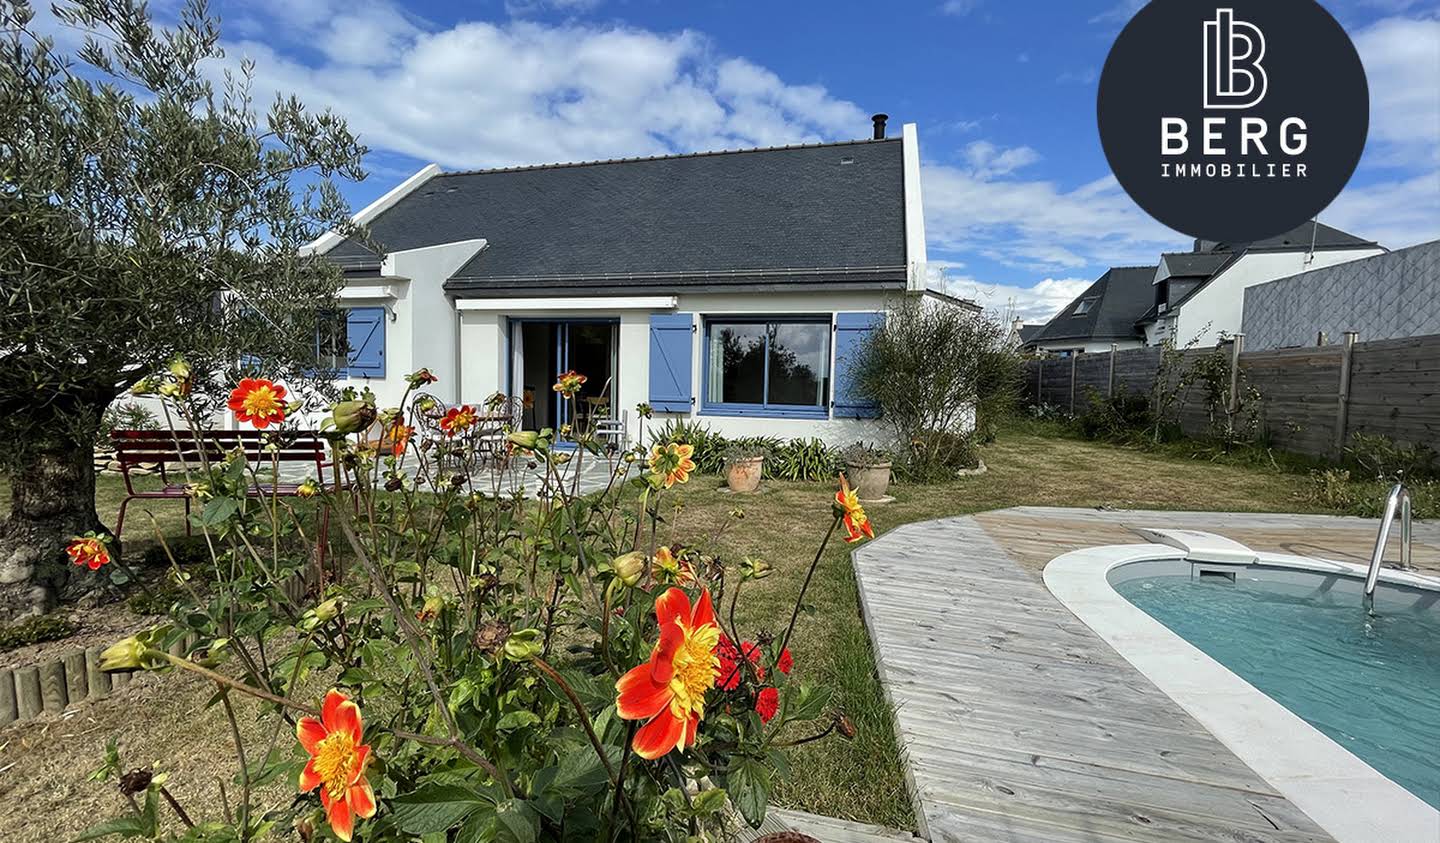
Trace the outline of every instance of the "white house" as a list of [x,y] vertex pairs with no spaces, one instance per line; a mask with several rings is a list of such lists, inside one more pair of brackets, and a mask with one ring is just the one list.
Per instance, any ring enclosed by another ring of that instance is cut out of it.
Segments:
[[848,142],[460,172],[428,166],[357,214],[379,249],[330,233],[311,246],[346,271],[345,319],[337,320],[333,346],[349,383],[370,385],[383,404],[399,400],[407,373],[426,366],[440,378],[430,390],[441,401],[477,403],[495,393],[535,396],[534,425],[559,425],[568,411],[551,390],[557,374],[572,368],[589,377],[582,397],[609,389],[611,413],[626,413],[633,431],[635,405],[648,402],[659,418],[699,419],[725,435],[819,436],[835,444],[881,436],[876,410],[851,392],[850,354],[897,296],[923,295],[926,255],[916,127],[906,123],[899,138],[885,138],[883,115],[877,115],[874,138]]
[[1383,254],[1386,250],[1380,245],[1312,220],[1285,234],[1248,244],[1229,244],[1197,240],[1193,251],[1163,254],[1152,281],[1154,297],[1151,307],[1138,321],[1147,345],[1158,345],[1170,338],[1181,347],[1198,338],[1204,344],[1242,331],[1245,290],[1250,287],[1302,272]]

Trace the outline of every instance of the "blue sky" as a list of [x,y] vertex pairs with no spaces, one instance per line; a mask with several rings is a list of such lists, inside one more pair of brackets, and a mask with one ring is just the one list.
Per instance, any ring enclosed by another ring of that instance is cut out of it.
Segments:
[[[294,91],[307,103],[343,113],[373,151],[370,179],[344,189],[357,209],[431,160],[449,169],[616,157],[866,137],[874,110],[920,126],[929,248],[937,284],[1001,310],[1011,305],[1031,321],[1046,318],[1110,266],[1153,262],[1158,251],[1186,248],[1188,240],[1150,220],[1115,186],[1099,144],[1094,117],[1096,78],[1113,39],[1143,0],[930,0],[926,2],[663,2],[659,0],[493,0],[464,3],[397,3],[375,0],[220,0],[211,6],[220,15],[231,61],[247,55],[258,62],[258,88]],[[1351,185],[1320,219],[1394,247],[1440,238],[1440,0],[1326,0],[1359,47],[1372,87],[1372,127],[1365,157]]]

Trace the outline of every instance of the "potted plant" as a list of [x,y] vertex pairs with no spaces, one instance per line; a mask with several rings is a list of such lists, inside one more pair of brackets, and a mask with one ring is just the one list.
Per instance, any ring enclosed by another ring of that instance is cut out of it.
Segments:
[[875,446],[858,442],[845,450],[842,455],[846,468],[847,477],[851,488],[855,490],[862,501],[879,501],[885,499],[890,482],[892,469],[892,460],[888,452]]
[[733,491],[739,493],[752,493],[758,490],[762,478],[763,464],[766,453],[763,447],[755,444],[737,443],[726,449],[725,456],[725,474],[728,487]]

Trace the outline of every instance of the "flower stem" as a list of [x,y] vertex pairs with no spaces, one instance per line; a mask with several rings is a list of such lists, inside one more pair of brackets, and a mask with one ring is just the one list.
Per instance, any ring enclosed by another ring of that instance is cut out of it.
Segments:
[[783,653],[792,635],[805,596],[811,581],[826,548],[841,520],[841,516],[836,514],[808,570],[795,604],[785,635],[782,639],[778,653]]

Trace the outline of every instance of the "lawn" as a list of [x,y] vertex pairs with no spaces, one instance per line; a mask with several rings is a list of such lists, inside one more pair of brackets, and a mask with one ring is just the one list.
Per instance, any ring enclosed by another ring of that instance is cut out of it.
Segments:
[[[894,502],[870,508],[878,532],[913,521],[1019,505],[1248,511],[1326,511],[1307,502],[1308,479],[1302,475],[1066,438],[1044,427],[1013,428],[982,452],[989,472],[936,486],[893,486]],[[0,728],[0,797],[16,808],[0,818],[0,840],[57,840],[83,829],[100,814],[120,808],[120,796],[109,786],[86,783],[84,775],[101,761],[104,739],[116,734],[135,761],[173,770],[174,789],[197,800],[210,797],[229,757],[227,733],[219,712],[202,710],[211,689],[183,678],[167,677],[136,683],[120,697],[80,706],[72,719]],[[898,827],[914,827],[892,721],[873,667],[846,545],[838,541],[827,551],[806,602],[814,609],[802,618],[793,643],[797,672],[832,687],[836,703],[858,727],[853,741],[833,737],[793,750],[794,776],[776,795],[783,804],[819,813]],[[710,550],[727,560],[750,556],[768,561],[776,571],[769,579],[746,586],[736,618],[744,629],[782,632],[796,591],[829,521],[830,485],[768,481],[759,494],[743,497],[719,491],[717,477],[697,476],[684,489],[681,541],[708,537],[740,507],[745,517],[723,533]],[[128,555],[142,550],[149,524],[141,512],[150,507],[166,531],[181,532],[180,505],[142,501],[133,506],[127,525]],[[103,520],[112,520],[124,487],[108,476],[102,480],[96,500]],[[0,480],[0,502],[9,496]]]

